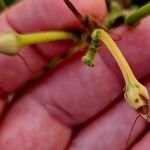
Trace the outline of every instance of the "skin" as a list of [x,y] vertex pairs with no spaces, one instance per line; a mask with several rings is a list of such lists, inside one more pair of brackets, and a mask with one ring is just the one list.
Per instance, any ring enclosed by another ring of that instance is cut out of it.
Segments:
[[[11,57],[0,55],[0,83],[1,87],[0,92],[1,97],[0,102],[0,112],[5,109],[6,113],[1,116],[0,129],[0,150],[10,150],[14,149],[19,150],[66,150],[64,149],[73,150],[120,150],[124,149],[128,135],[134,120],[137,115],[134,111],[123,99],[122,89],[124,84],[120,70],[111,56],[102,45],[101,53],[96,55],[95,62],[96,66],[92,69],[82,64],[80,60],[83,53],[80,52],[48,72],[45,76],[29,84],[14,100],[11,106],[7,107],[6,103],[5,96],[24,87],[33,75],[19,56]],[[0,31],[9,31],[14,30],[21,33],[25,33],[33,31],[48,30],[82,30],[80,23],[61,0],[56,1],[50,0],[23,0],[0,15]],[[146,17],[137,28],[130,30],[125,27],[120,27],[112,32],[121,36],[121,40],[117,42],[124,54],[138,79],[142,79],[150,90],[149,70],[150,58],[149,44],[150,34],[150,17]],[[22,49],[21,54],[25,59],[33,72],[36,72],[44,67],[50,59],[62,53],[74,45],[73,41],[62,41],[52,43],[42,44]],[[130,142],[132,150],[144,150],[150,148],[150,135],[148,131],[148,123],[140,118],[137,123],[131,137]],[[106,14],[106,8],[104,0],[90,0],[84,1],[76,0],[72,0],[73,3],[84,16],[84,14],[97,16],[97,21],[102,21]]]

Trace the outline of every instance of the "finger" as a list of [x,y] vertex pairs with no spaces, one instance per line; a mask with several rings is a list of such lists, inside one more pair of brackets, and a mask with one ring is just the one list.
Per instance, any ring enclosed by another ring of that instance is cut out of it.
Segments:
[[[24,149],[41,149],[41,147],[47,149],[51,148],[56,149],[56,144],[58,147],[58,149],[63,149],[65,144],[67,145],[71,136],[71,130],[62,124],[60,124],[48,112],[38,101],[33,101],[32,97],[30,98],[26,98],[20,97],[20,100],[16,101],[12,106],[6,117],[1,125],[0,140],[0,148],[3,150],[7,149],[8,150],[17,147],[21,150],[23,144]],[[117,104],[104,114],[99,117],[102,117],[98,119],[90,125],[79,134],[72,144],[71,149],[75,150],[81,148],[89,150],[94,149],[98,149],[96,146],[109,149],[111,146],[111,149],[119,150],[123,147],[124,149],[125,143],[127,138],[134,119],[136,116],[135,112],[126,104],[124,102],[120,102],[120,104]],[[131,141],[134,141],[145,129],[145,124],[143,120],[139,120],[133,132],[132,136]]]
[[[107,110],[106,113],[101,115],[97,116],[96,120],[91,123],[83,128],[76,136],[76,137],[71,144],[69,150],[76,150],[80,149],[93,150],[99,149],[116,150],[123,150],[127,148],[126,145],[127,140],[129,136],[130,131],[134,121],[137,116],[137,115],[125,101],[126,100],[122,100],[122,101],[114,105],[110,105],[110,110]],[[136,142],[136,140],[140,138],[143,133],[148,129],[148,124],[143,118],[139,118],[136,123],[132,131],[132,132],[131,136],[129,140],[128,147],[132,144]],[[135,146],[136,147],[132,149],[138,150],[142,150],[146,149],[149,142],[147,142],[147,145],[144,145],[145,142],[148,141],[148,135],[147,138],[142,138],[141,142]],[[149,90],[150,88],[150,81],[149,83]]]
[[[33,149],[33,146],[28,146],[28,141],[33,141],[34,138],[38,143],[37,147],[44,144],[44,146],[48,144],[53,147],[57,145],[60,146],[63,144],[59,143],[62,139],[66,139],[64,143],[68,145],[68,140],[70,136],[68,130],[61,132],[59,128],[53,131],[50,131],[53,130],[48,121],[48,123],[40,118],[44,118],[45,114],[43,111],[47,113],[47,115],[51,116],[58,119],[61,119],[56,117],[58,113],[61,118],[63,118],[63,122],[68,126],[72,124],[77,124],[85,119],[84,115],[85,116],[91,116],[90,113],[86,115],[87,112],[83,113],[81,118],[76,118],[81,114],[80,110],[76,110],[76,112],[79,111],[79,115],[76,116],[64,108],[63,110],[64,106],[72,108],[73,110],[84,107],[83,108],[88,110],[88,107],[84,108],[86,102],[83,102],[80,107],[76,105],[82,100],[81,99],[85,95],[68,95],[72,94],[73,90],[71,87],[74,83],[72,85],[68,85],[73,81],[75,81],[76,87],[81,88],[77,90],[77,94],[78,94],[79,90],[84,89],[83,94],[86,94],[86,89],[77,85],[80,81],[78,81],[78,77],[77,69],[79,72],[85,67],[83,64],[81,69],[80,57],[76,62],[75,58],[75,64],[70,68],[77,68],[76,72],[69,72],[64,68],[67,71],[64,75],[64,71],[60,74],[62,79],[57,82],[62,81],[64,82],[56,84],[57,78],[54,74],[59,74],[59,68],[55,70],[51,81],[45,81],[49,78],[41,80],[38,84],[33,86],[33,94],[31,89],[26,93],[11,107],[9,112],[6,115],[1,125],[0,140],[0,148],[3,150],[7,149],[7,150],[11,149],[15,147],[19,147],[22,145],[21,141],[27,140],[27,143],[23,142],[24,147],[29,149]],[[90,74],[91,71],[90,79],[93,76],[90,68],[87,66],[83,72],[87,70]],[[77,75],[77,79],[72,79],[72,73]],[[11,141],[11,148],[9,146],[6,141]],[[88,80],[89,75],[83,74],[86,79]],[[66,90],[66,91],[61,90],[60,87],[62,88],[62,84]],[[40,93],[34,88],[39,87]],[[44,128],[45,130],[44,135],[38,134],[43,132]],[[59,97],[55,103],[55,96]],[[54,145],[52,139],[59,139],[54,142]],[[104,66],[104,71],[106,71],[106,77],[107,75],[107,71]],[[79,99],[80,100],[73,104],[75,100]],[[44,149],[56,149],[47,147]],[[47,86],[41,84],[43,83],[47,83]],[[35,122],[33,118],[40,121]],[[49,107],[45,108],[45,103]],[[12,123],[11,118],[15,118]],[[32,132],[34,128],[37,131]],[[65,81],[67,76],[68,82]],[[61,102],[62,106],[59,105],[59,102]],[[60,135],[61,134],[65,137],[60,137]],[[97,85],[96,81],[93,85]],[[69,83],[67,86],[63,84]],[[53,110],[51,115],[50,110]],[[94,111],[94,104],[92,108]],[[19,135],[20,131],[22,136]],[[54,135],[49,134],[52,132]],[[77,62],[78,66],[75,66]],[[65,97],[67,98],[65,103]],[[21,115],[15,115],[19,113]],[[14,137],[10,137],[11,134]],[[47,139],[44,141],[41,139]],[[62,67],[65,67],[68,63],[67,64]],[[91,94],[90,98],[93,96]],[[58,105],[56,104],[58,100]],[[60,131],[59,133],[55,131]],[[72,115],[73,121],[71,118]],[[96,73],[96,69],[94,72]],[[50,76],[51,72],[48,76]],[[51,100],[49,103],[49,99]],[[44,102],[48,102],[47,104]],[[88,105],[90,105],[91,101]],[[75,105],[73,109],[73,105]],[[31,119],[27,118],[31,117]],[[45,126],[44,126],[46,123],[46,128]],[[49,125],[51,127],[47,127]],[[10,135],[7,131],[9,131]],[[47,88],[52,87],[49,89]],[[109,69],[108,72],[109,75]],[[71,89],[71,91],[68,90]],[[40,94],[42,95],[36,95]],[[54,104],[53,102],[54,98]],[[35,127],[36,124],[36,129]],[[19,142],[18,140],[19,137]],[[52,106],[51,105],[52,102]]]
[[139,140],[139,142],[134,145],[131,149],[132,150],[145,150],[150,148],[150,144],[149,141],[150,137],[150,133],[148,131],[146,135],[145,133],[145,136]]
[[[28,143],[34,139],[36,140],[38,144],[37,147],[42,145],[42,144],[50,146],[52,143],[54,147],[57,145],[61,146],[60,141],[66,139],[64,143],[67,143],[70,136],[68,132],[70,131],[67,127],[67,132],[66,130],[57,128],[56,130],[52,131],[54,127],[52,127],[53,123],[50,122],[47,116],[52,116],[56,118],[56,114],[62,115],[63,120],[61,120],[69,126],[71,123],[77,124],[82,121],[91,114],[88,114],[88,109],[92,114],[91,110],[95,110],[95,106],[89,105],[93,103],[88,101],[88,106],[86,108],[86,101],[84,102],[81,101],[82,98],[86,99],[90,98],[91,99],[93,95],[90,94],[85,97],[84,94],[89,93],[83,85],[81,87],[77,85],[80,81],[83,83],[87,81],[90,75],[90,78],[96,74],[96,70],[99,66],[93,70],[95,70],[93,74],[91,69],[82,65],[83,68],[80,69],[81,65],[80,61],[75,59],[74,67],[71,63],[72,68],[77,68],[76,72],[68,72],[67,65],[62,66],[67,68],[62,68],[67,71],[65,73],[64,75],[64,71],[60,74],[62,79],[58,81],[64,81],[56,84],[59,77],[54,75],[50,75],[52,80],[48,81],[48,78],[41,81],[31,90],[31,89],[21,97],[19,98],[18,102],[14,103],[5,117],[1,125],[0,140],[0,148],[5,150],[6,149],[8,150],[18,146],[21,150],[20,145],[22,145],[26,148],[33,149],[34,141],[32,146],[28,146]],[[78,74],[77,70],[80,72],[84,67],[85,69],[82,73],[86,71],[90,73],[85,76],[87,74],[80,74],[86,79],[85,81],[80,80],[78,81],[79,74]],[[73,84],[77,84],[75,88],[78,90],[76,94],[72,95],[73,89],[70,87],[74,85]],[[63,109],[65,105],[69,108],[69,107],[74,110],[71,112],[65,108]],[[105,73],[104,75],[108,76],[106,68],[102,67]],[[73,79],[71,73],[76,74],[77,78]],[[56,75],[60,73],[59,69],[55,70]],[[73,120],[70,116],[68,119],[68,114],[72,114]],[[84,109],[85,113],[80,111],[80,108]],[[75,112],[76,109],[77,116],[71,113]],[[57,139],[54,144],[53,143],[52,139]],[[68,82],[63,80],[68,77]],[[75,81],[72,85],[68,85],[73,81]],[[94,86],[98,86],[95,80]],[[47,87],[41,83],[43,83],[47,83]],[[11,144],[5,144],[9,141],[11,141]],[[80,91],[83,95],[80,95],[78,92]],[[55,97],[59,98],[55,102]],[[44,149],[49,149],[52,147],[47,147]],[[64,85],[64,89],[59,89],[62,88],[62,85]],[[77,62],[80,67],[76,66]],[[59,105],[60,101],[63,105]],[[38,133],[42,132],[42,136]],[[95,104],[96,102],[94,99],[96,96],[93,99]],[[52,132],[54,135],[49,134]],[[90,88],[89,84],[88,86],[89,90]],[[58,107],[55,103],[58,103]],[[45,107],[45,103],[47,106],[47,108]],[[100,108],[96,108],[97,111]],[[52,109],[52,115],[50,112]],[[60,137],[61,134],[64,137]],[[41,139],[47,139],[44,141]],[[54,100],[54,105],[53,104],[53,98]],[[22,136],[20,136],[20,131],[21,133]],[[57,138],[58,134],[60,136]],[[40,93],[38,90],[39,87]],[[23,144],[20,142],[23,141]],[[81,91],[82,89],[85,91]],[[47,104],[45,102],[49,102]],[[73,109],[73,105],[75,106]],[[77,117],[82,116],[79,118]],[[68,90],[71,89],[71,91]],[[90,107],[92,106],[92,109]],[[66,103],[65,101],[66,98]],[[76,99],[76,104],[75,102]],[[52,107],[51,105],[52,102]],[[18,114],[20,115],[15,115]],[[45,118],[46,115],[46,120]],[[56,148],[51,148],[54,149]]]
[[[55,2],[51,0],[31,0],[29,1],[22,1],[17,4],[4,13],[0,18],[1,21],[0,26],[0,31],[7,31],[14,30],[19,32],[24,33],[32,31],[54,30],[55,29],[60,30],[71,29],[69,30],[81,28],[79,21],[75,18],[71,12],[66,6],[62,0],[57,1]],[[0,55],[0,85],[4,85],[0,88],[4,91],[0,91],[2,96],[6,95],[15,91],[20,87],[26,83],[33,75],[33,73],[38,71],[42,68],[47,64],[47,60],[49,60],[57,55],[62,53],[72,47],[73,43],[71,42],[64,42],[56,42],[46,45],[41,45],[45,48],[40,50],[42,51],[38,51],[38,48],[34,48],[32,47],[23,49],[21,54],[24,58],[32,70],[32,74],[26,65],[23,60],[21,60],[18,56],[11,58],[7,56]],[[77,1],[73,1],[78,6],[82,13],[93,14],[99,16],[101,16],[100,19],[104,17],[105,11],[105,5],[104,1],[93,1],[89,0],[89,4],[93,7],[90,8],[85,4],[88,1],[80,3]],[[17,76],[17,81],[16,79]]]
[[[128,136],[134,120],[136,118],[136,114],[133,113],[133,110],[123,103],[121,104],[122,103],[118,104],[109,111],[94,122],[92,123],[88,126],[76,136],[75,141],[74,139],[72,143],[69,150],[76,150],[80,148],[89,150],[93,149],[98,149],[117,150],[121,150],[125,149]],[[132,133],[132,136],[129,142],[131,142],[130,143],[135,141],[139,135],[145,131],[145,124],[141,118],[137,123]]]
[[[125,104],[124,102],[120,103],[116,105],[112,108],[105,114],[101,116],[100,117],[100,118],[96,120],[82,130],[78,134],[71,144],[69,150],[76,150],[80,148],[89,150],[94,149],[92,150],[98,149],[117,150],[124,150],[126,146],[126,142],[129,135],[130,130],[132,126],[133,122],[136,117],[136,115],[130,107],[126,105]],[[129,142],[134,142],[139,135],[144,131],[145,131],[145,125],[142,119],[140,119],[137,123],[133,131],[132,136]]]
[[[27,32],[43,30],[43,29],[48,30],[62,30],[66,29],[77,30],[79,27],[81,30],[81,25],[78,19],[75,17],[71,11],[66,5],[63,0],[59,0],[54,2],[53,0],[31,0],[29,1],[25,0],[20,3],[14,7],[9,10],[6,14],[6,17],[11,26],[15,29],[20,32]],[[105,3],[103,0],[99,1],[95,0],[91,1],[92,0],[85,1],[87,2],[77,0],[73,0],[71,1],[73,4],[83,16],[86,15],[95,19],[100,22],[103,20],[106,13],[106,8]],[[28,19],[28,21],[24,20]]]
[[51,116],[48,113],[38,102],[35,102],[30,99],[31,100],[24,102],[26,101],[17,102],[11,109],[7,114],[7,117],[6,117],[1,125],[0,132],[0,149],[3,150],[13,150],[11,149],[27,150],[25,149],[32,150],[34,149],[39,150],[47,150],[51,149],[60,150],[64,150],[68,143],[70,139],[71,135],[71,129],[70,129],[66,126],[62,124]]

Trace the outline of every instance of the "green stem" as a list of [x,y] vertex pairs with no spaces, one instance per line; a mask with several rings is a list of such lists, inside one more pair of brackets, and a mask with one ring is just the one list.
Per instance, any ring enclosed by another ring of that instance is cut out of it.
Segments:
[[70,32],[60,31],[52,31],[48,32],[44,32],[36,33],[27,34],[19,35],[19,42],[22,48],[22,46],[25,46],[33,44],[37,44],[41,43],[54,41],[61,40],[77,39],[78,38],[76,34]]
[[0,10],[3,10],[7,8],[6,4],[5,4],[4,0],[0,0]]
[[82,61],[86,64],[91,67],[94,67],[94,58],[98,48],[100,45],[100,32],[97,32],[97,30],[93,30],[95,31],[92,33],[92,39],[89,46],[89,49],[86,53],[82,59]]
[[139,23],[141,19],[145,17],[146,16],[150,15],[150,2],[146,4],[142,7],[136,11],[132,13],[127,17],[125,21],[128,26],[133,26]]
[[70,32],[60,31],[49,31],[47,32],[41,32],[25,34],[19,34],[12,32],[5,32],[0,34],[0,53],[6,54],[9,55],[15,55],[20,52],[20,49],[26,46],[28,46],[34,44],[40,44],[40,43],[56,41],[61,40],[76,40],[80,38],[75,34]]

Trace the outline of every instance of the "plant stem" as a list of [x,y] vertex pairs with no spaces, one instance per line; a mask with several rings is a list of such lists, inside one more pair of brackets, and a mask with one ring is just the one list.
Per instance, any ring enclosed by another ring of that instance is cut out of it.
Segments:
[[54,41],[61,40],[77,39],[78,38],[76,34],[70,32],[60,31],[49,31],[51,32],[47,32],[33,33],[20,35],[18,36],[19,38],[19,42],[22,48],[22,46],[25,46],[33,44],[37,44],[41,43]]
[[86,64],[91,67],[94,67],[94,61],[93,61],[98,48],[100,45],[100,32],[96,32],[99,30],[94,30],[94,32],[92,34],[92,39],[90,43],[88,51],[86,53],[82,59],[82,61]]
[[139,23],[141,19],[145,17],[146,16],[150,15],[150,2],[146,4],[140,8],[136,11],[132,13],[127,17],[126,16],[126,20],[125,21],[128,26],[133,26]]
[[41,32],[25,34],[18,34],[14,32],[5,32],[0,34],[0,53],[6,54],[9,55],[15,55],[20,52],[21,48],[28,46],[32,44],[40,44],[40,43],[56,41],[61,40],[76,40],[80,38],[75,34],[71,32],[59,31],[49,31],[47,32]]

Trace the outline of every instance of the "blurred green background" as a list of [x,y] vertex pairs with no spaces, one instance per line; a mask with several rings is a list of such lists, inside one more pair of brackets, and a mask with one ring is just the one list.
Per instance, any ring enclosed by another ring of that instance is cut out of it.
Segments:
[[16,1],[14,0],[4,0],[7,6],[8,5],[9,5],[13,3],[14,2]]

